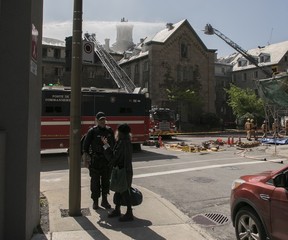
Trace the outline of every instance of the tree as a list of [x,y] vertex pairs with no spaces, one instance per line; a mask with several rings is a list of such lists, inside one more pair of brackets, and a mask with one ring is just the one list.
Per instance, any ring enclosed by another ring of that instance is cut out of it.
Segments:
[[245,115],[250,114],[256,118],[264,118],[265,114],[264,109],[264,104],[263,100],[258,97],[253,90],[249,89],[242,89],[232,84],[230,84],[230,88],[225,90],[228,95],[228,104],[232,109],[233,113],[237,118],[238,119]]

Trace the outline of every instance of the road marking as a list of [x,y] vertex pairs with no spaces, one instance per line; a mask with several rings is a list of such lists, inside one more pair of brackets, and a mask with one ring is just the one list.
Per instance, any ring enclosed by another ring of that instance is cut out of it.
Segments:
[[171,174],[187,172],[201,170],[216,168],[224,167],[229,166],[247,165],[263,163],[272,162],[276,162],[285,160],[287,159],[272,159],[274,160],[264,161],[259,161],[247,162],[235,163],[221,164],[205,166],[200,167],[188,168],[176,170],[167,171],[150,173],[134,175],[133,178],[142,178],[156,176],[167,175]]
[[215,159],[201,160],[185,162],[175,163],[162,164],[149,166],[137,167],[133,167],[133,170],[149,168],[153,168],[167,166],[173,166],[177,165],[190,164],[206,162],[215,161],[221,161],[230,160],[239,159],[243,159],[243,157],[239,157],[235,158],[227,158]]
[[[212,162],[219,161],[231,160],[240,159],[245,159],[245,157],[235,157],[233,158],[227,158],[211,159],[201,160],[185,162],[175,163],[162,164],[149,166],[137,167],[133,167],[134,170],[140,169],[153,168],[161,167],[166,166],[171,166],[187,164],[191,164],[198,163],[207,162],[214,161]],[[263,160],[268,155],[265,155],[261,156],[256,156],[252,158],[259,158],[259,160]]]

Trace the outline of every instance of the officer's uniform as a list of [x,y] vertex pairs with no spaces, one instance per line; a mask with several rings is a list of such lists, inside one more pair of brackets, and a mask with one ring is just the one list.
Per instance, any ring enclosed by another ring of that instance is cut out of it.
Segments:
[[108,204],[103,204],[103,200],[108,203],[107,200],[107,194],[109,194],[110,177],[111,173],[111,167],[109,162],[104,155],[104,151],[103,144],[101,137],[106,137],[110,146],[113,148],[115,144],[115,139],[113,130],[108,126],[103,127],[95,126],[89,130],[85,139],[83,145],[84,152],[88,153],[90,150],[91,158],[91,162],[89,167],[89,171],[91,179],[90,187],[91,193],[91,197],[96,205],[97,202],[96,209],[98,206],[98,199],[101,195],[102,191],[102,206]]

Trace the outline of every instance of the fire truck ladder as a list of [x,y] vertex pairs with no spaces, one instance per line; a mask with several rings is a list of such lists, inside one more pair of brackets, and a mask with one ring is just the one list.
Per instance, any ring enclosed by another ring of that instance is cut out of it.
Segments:
[[272,77],[272,73],[268,71],[261,66],[259,66],[258,61],[251,55],[245,50],[243,49],[238,45],[222,33],[218,30],[214,28],[209,24],[208,23],[205,27],[204,33],[208,35],[212,35],[214,34],[216,35],[223,40],[229,45],[241,54],[249,61],[253,64],[263,72],[265,73],[265,74],[268,78]]
[[[253,56],[249,54],[249,53],[234,42],[218,30],[214,28],[209,24],[206,24],[205,28],[204,33],[208,35],[212,35],[214,34],[216,35],[223,40],[229,45],[242,55],[244,57],[258,68],[268,77],[266,78],[271,78],[273,75],[273,73],[266,70],[266,69],[259,65],[257,59]],[[269,114],[267,113],[270,112],[274,119],[275,113],[275,107],[270,105],[271,104],[267,104],[267,102],[264,98],[264,109],[266,117],[266,119]],[[260,87],[258,82],[256,80],[255,84],[257,88],[258,92],[259,92]]]
[[93,42],[95,47],[95,51],[97,55],[105,67],[112,77],[115,82],[119,88],[126,89],[124,90],[128,93],[133,93],[136,88],[135,84],[132,81],[123,69],[119,66],[115,60],[102,46],[96,39],[95,34],[84,33],[84,39],[88,41]]

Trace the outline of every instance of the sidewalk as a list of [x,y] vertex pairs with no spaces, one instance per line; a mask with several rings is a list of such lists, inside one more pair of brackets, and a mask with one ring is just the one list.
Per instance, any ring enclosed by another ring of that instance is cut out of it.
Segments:
[[[31,240],[42,240],[46,239],[51,240],[90,240],[94,239],[101,240],[124,240],[128,239],[147,240],[162,240],[166,239],[171,240],[203,240],[212,239],[195,224],[191,223],[189,218],[181,212],[173,205],[166,200],[154,193],[142,187],[137,187],[143,193],[143,203],[139,206],[133,207],[133,212],[135,219],[133,222],[119,222],[117,218],[107,218],[107,210],[100,208],[96,211],[92,209],[92,201],[90,198],[90,191],[89,184],[90,178],[87,169],[82,169],[81,177],[81,207],[84,211],[86,216],[74,217],[67,216],[61,218],[61,210],[68,211],[69,185],[69,170],[48,172],[41,173],[41,192],[47,197],[49,204],[49,210],[50,232],[45,235],[38,234],[33,236]],[[112,201],[113,191],[109,196],[109,202],[114,206]],[[122,207],[122,214],[126,209],[126,207]]]

